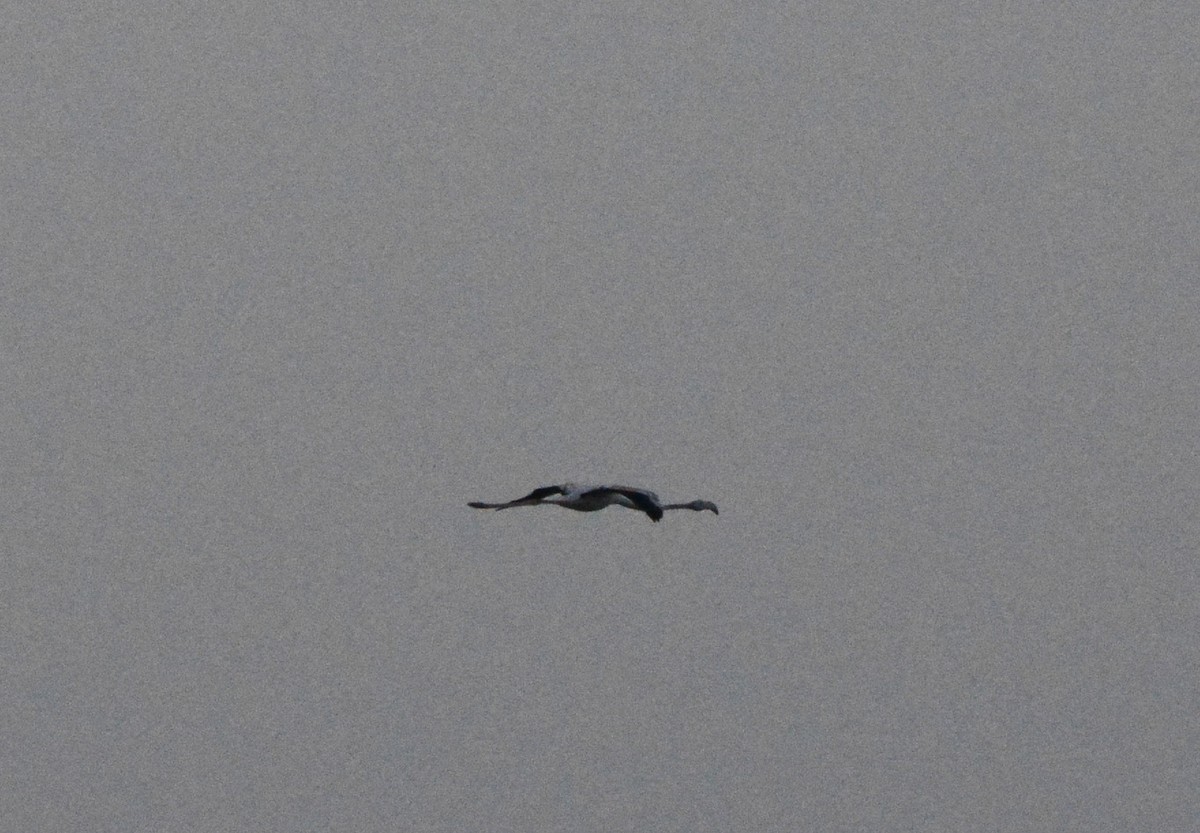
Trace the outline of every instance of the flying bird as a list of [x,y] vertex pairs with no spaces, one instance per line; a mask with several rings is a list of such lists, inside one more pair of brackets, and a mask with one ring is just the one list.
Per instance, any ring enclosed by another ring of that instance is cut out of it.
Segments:
[[695,500],[690,502],[664,505],[654,492],[644,489],[622,486],[583,486],[569,483],[560,485],[537,488],[524,497],[504,503],[469,502],[469,507],[500,510],[520,506],[529,506],[543,504],[553,504],[584,512],[597,511],[611,505],[622,506],[644,512],[656,523],[661,519],[665,510],[688,509],[695,511],[707,510],[719,515],[717,506],[712,502],[704,500]]

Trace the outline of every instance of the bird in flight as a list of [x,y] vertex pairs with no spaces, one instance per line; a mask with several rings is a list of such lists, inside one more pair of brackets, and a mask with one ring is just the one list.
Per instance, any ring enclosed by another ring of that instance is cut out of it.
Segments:
[[712,501],[696,500],[690,502],[664,505],[654,492],[644,489],[622,486],[583,486],[569,483],[560,485],[537,488],[524,497],[503,503],[469,502],[469,507],[500,510],[520,506],[529,506],[543,504],[553,504],[583,512],[597,511],[611,505],[623,506],[643,512],[656,523],[662,518],[664,510],[689,509],[696,511],[707,510],[719,515],[717,506]]

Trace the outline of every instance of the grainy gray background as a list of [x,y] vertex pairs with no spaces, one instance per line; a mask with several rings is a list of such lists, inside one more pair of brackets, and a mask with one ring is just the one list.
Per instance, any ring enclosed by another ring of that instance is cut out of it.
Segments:
[[[30,3],[8,10],[0,34],[0,351],[1,830],[8,831],[1185,831],[1200,814],[1200,596],[1197,427],[1200,423],[1200,61],[1200,12],[1189,3],[387,3]],[[672,513],[661,525],[621,508],[587,516],[549,507],[482,514],[464,506],[568,479],[646,484],[670,499],[713,498],[723,514]]]

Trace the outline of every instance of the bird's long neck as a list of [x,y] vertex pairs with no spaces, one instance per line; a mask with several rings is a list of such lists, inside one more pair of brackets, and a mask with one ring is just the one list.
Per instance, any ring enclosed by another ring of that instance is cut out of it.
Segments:
[[690,502],[665,505],[662,508],[663,510],[688,509],[695,511],[707,510],[717,513],[716,505],[708,501],[700,500],[695,500]]

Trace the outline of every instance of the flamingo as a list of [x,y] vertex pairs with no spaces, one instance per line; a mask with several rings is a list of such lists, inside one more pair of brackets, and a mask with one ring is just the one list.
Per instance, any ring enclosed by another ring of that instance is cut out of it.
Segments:
[[524,497],[504,503],[471,502],[467,505],[474,508],[499,510],[520,506],[529,506],[543,504],[553,504],[584,512],[597,511],[611,505],[622,506],[644,512],[655,522],[660,521],[665,510],[686,509],[697,511],[707,510],[719,515],[716,503],[704,500],[664,505],[655,493],[645,489],[623,486],[592,486],[567,483],[560,485],[537,488]]

